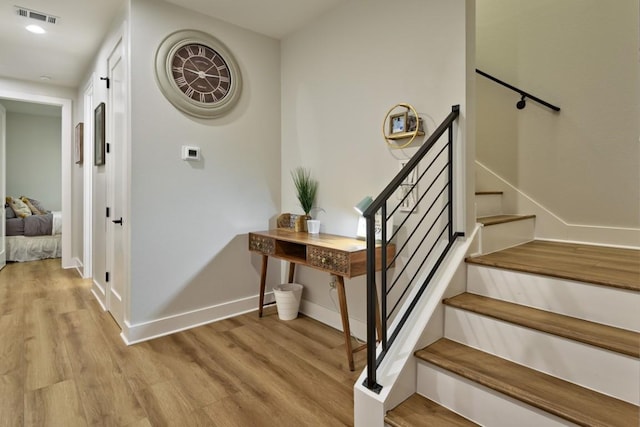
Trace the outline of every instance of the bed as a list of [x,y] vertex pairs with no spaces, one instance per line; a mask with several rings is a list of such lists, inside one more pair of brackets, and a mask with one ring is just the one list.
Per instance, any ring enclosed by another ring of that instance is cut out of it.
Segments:
[[[61,212],[44,210],[37,200],[24,197],[17,199],[7,196],[5,207],[6,220],[5,227],[5,245],[7,261],[22,262],[61,257],[62,251],[61,233],[62,223]],[[15,200],[25,200],[21,205]]]

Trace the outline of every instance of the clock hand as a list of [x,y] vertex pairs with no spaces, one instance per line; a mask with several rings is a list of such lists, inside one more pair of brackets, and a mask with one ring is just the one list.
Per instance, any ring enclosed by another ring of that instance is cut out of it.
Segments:
[[184,67],[183,69],[197,75],[201,78],[206,77],[215,77],[219,78],[221,76],[208,74],[202,71],[197,71]]

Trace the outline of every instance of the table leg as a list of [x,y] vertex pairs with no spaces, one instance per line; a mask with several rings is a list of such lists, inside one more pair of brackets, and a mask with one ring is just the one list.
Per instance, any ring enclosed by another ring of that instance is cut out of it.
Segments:
[[295,263],[291,262],[289,264],[289,268],[288,283],[293,283],[295,270]]
[[344,276],[337,276],[337,288],[339,300],[341,318],[345,340],[346,351],[348,360],[349,368],[352,372],[354,370],[354,366],[352,346],[347,304],[346,297],[344,282]]
[[267,255],[262,255],[262,264],[260,284],[259,307],[259,317],[262,317],[263,311],[264,299],[266,280],[267,273],[268,257]]

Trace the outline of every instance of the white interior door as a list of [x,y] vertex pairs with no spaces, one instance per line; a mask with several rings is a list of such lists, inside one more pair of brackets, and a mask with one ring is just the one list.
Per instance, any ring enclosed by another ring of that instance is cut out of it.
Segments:
[[106,158],[107,166],[107,198],[110,209],[110,216],[107,227],[107,268],[110,273],[107,296],[107,308],[120,327],[124,327],[124,313],[128,275],[126,269],[126,263],[127,249],[125,243],[125,232],[129,225],[128,218],[125,217],[126,207],[126,191],[127,179],[125,175],[126,154],[125,153],[127,129],[126,74],[122,40],[120,40],[108,60],[109,78],[110,85],[107,109],[107,142],[110,148]]
[[1,210],[0,217],[1,224],[0,229],[0,271],[6,264],[5,230],[6,225],[5,220],[6,220],[5,215],[4,203],[6,195],[6,112],[4,107],[0,104],[0,194],[3,206]]

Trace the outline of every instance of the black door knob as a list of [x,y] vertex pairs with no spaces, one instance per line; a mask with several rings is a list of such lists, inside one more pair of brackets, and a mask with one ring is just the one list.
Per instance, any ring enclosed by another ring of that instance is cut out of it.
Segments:
[[112,220],[112,221],[114,224],[118,224],[122,226],[123,222],[123,218],[121,216],[120,219],[116,220]]

